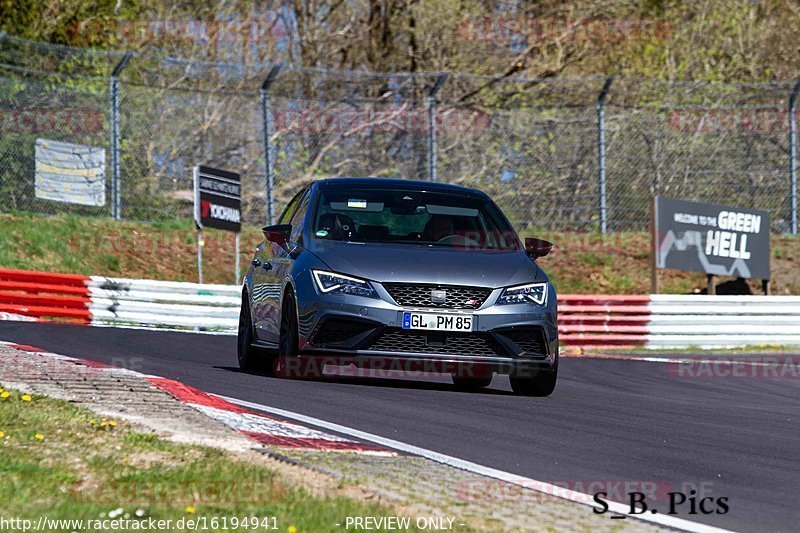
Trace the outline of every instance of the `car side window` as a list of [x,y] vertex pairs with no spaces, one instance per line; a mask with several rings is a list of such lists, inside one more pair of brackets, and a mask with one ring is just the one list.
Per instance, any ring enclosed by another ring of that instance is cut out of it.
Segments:
[[292,229],[290,237],[290,242],[301,244],[301,237],[304,227],[305,217],[311,196],[310,190],[306,190],[299,203],[297,208],[291,218]]
[[303,190],[298,193],[295,196],[287,205],[283,212],[279,218],[277,224],[288,224],[292,218],[292,216],[299,202],[303,196],[306,191]]

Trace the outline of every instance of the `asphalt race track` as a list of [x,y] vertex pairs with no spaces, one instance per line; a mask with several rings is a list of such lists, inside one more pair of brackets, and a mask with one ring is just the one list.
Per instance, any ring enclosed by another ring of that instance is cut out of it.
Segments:
[[464,393],[454,390],[448,379],[421,381],[363,379],[312,381],[282,380],[241,372],[236,368],[235,337],[11,322],[0,322],[0,340],[29,344],[58,353],[96,360],[177,380],[211,392],[294,411],[542,481],[570,485],[592,481],[652,481],[675,490],[694,487],[704,489],[704,495],[728,498],[730,512],[723,515],[678,515],[682,518],[740,531],[796,531],[800,518],[800,379],[690,379],[668,373],[668,365],[642,361],[572,358],[561,359],[559,386],[552,397],[545,399],[512,396],[507,378],[497,376],[486,392]]

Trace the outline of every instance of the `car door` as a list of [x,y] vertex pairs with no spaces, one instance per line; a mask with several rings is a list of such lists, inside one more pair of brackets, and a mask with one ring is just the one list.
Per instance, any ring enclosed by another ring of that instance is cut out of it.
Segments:
[[[278,275],[276,267],[285,259],[286,251],[278,245],[265,240],[257,249],[253,261],[253,293],[251,297],[255,332],[258,339],[270,343],[277,343],[279,331],[279,314],[275,311],[279,308],[283,277]],[[307,192],[304,188],[287,205],[278,220],[278,224],[291,224],[292,216]]]

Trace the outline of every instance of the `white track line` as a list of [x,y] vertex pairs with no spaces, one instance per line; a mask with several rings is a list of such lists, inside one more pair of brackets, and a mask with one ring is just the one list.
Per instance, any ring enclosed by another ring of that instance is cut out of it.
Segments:
[[[596,505],[592,495],[566,489],[559,486],[499,470],[423,448],[401,442],[294,412],[220,395],[215,396],[241,406],[269,413],[326,429],[366,441],[373,442],[403,452],[427,458],[433,461],[537,491],[549,495],[592,507]],[[641,515],[631,516],[627,514],[630,510],[628,506],[620,503],[607,501],[610,512],[676,529],[701,533],[730,533],[726,530],[667,515],[647,513]]]
[[[738,356],[734,355],[730,356],[725,355],[718,358],[704,359],[675,356],[633,356],[613,354],[583,354],[579,355],[561,355],[560,357],[575,359],[610,359],[624,361],[648,362],[666,364],[685,364],[687,363],[713,365],[722,365],[729,364],[757,366],[767,366],[780,364],[781,360],[773,361],[743,360],[737,360],[737,357],[745,357],[748,355]],[[763,359],[769,357],[776,358],[785,354],[779,354],[775,356],[755,356]]]

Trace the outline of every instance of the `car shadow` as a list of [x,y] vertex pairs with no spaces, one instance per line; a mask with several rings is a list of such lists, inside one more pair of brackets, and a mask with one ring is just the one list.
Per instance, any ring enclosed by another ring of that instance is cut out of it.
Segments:
[[[501,395],[515,395],[511,391],[496,389],[488,387],[466,390],[458,388],[453,384],[444,382],[428,381],[413,379],[401,379],[386,377],[375,377],[361,376],[357,377],[337,375],[325,375],[321,377],[298,379],[296,381],[307,381],[377,387],[400,389],[412,389],[451,392],[470,394]],[[273,379],[289,379],[272,377],[268,371],[259,369],[253,370],[244,370],[238,367],[228,366],[216,366],[212,368]],[[497,376],[493,378],[492,384],[496,384]],[[446,377],[443,373],[442,378]]]

